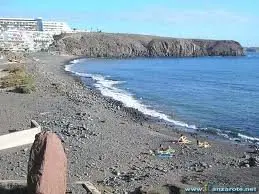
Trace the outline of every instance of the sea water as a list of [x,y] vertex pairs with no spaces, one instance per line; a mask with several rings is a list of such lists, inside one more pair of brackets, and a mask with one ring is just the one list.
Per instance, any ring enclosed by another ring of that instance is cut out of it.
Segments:
[[248,53],[243,57],[211,57],[189,58],[145,58],[123,59],[84,59],[72,61],[65,69],[81,76],[83,81],[91,78],[95,87],[104,95],[123,102],[126,106],[135,108],[146,114],[171,123],[176,126],[189,130],[201,130],[216,133],[227,138],[234,139],[244,139],[254,141],[259,141],[259,54],[253,53]]

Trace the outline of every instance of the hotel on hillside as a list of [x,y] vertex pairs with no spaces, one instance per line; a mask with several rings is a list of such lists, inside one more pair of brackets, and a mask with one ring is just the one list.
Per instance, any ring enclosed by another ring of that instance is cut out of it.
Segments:
[[74,31],[65,22],[47,21],[42,20],[42,18],[31,19],[27,18],[0,18],[0,50],[21,51],[26,51],[30,52],[44,50],[48,48],[53,41],[53,35],[57,35],[63,33],[73,33]]

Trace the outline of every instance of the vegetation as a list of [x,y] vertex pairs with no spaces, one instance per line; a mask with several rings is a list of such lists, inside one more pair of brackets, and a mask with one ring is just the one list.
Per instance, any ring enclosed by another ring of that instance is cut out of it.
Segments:
[[35,85],[33,76],[29,74],[25,71],[25,67],[21,65],[17,66],[14,66],[12,65],[2,71],[5,71],[9,73],[8,75],[2,78],[1,77],[0,84],[1,88],[10,88],[10,87],[14,88],[15,93],[16,92],[23,93],[30,93],[33,91],[35,91]]

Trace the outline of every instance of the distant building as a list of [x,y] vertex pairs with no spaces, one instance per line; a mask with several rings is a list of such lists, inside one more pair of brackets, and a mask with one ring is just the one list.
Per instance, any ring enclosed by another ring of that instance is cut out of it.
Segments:
[[0,18],[0,31],[4,31],[15,30],[32,31],[39,31],[38,24],[39,21],[35,19],[17,18]]
[[0,36],[0,47],[2,50],[19,51],[35,51],[46,50],[53,41],[53,34],[51,33],[39,31],[5,31],[7,32],[2,32]]
[[60,33],[64,32],[71,32],[72,30],[65,22],[45,21],[42,20],[42,18],[31,19],[23,18],[0,18],[0,31],[18,30],[25,31],[44,31]]
[[63,22],[59,22],[47,21],[43,21],[43,31],[52,32],[54,32],[58,34],[62,33],[71,32],[72,32],[72,29],[66,24],[68,23]]
[[53,35],[57,35],[63,33],[72,33],[73,31],[65,22],[43,21],[42,18],[31,19],[25,18],[0,18],[0,50],[23,51],[38,51],[43,49],[47,49],[49,45],[53,42]]

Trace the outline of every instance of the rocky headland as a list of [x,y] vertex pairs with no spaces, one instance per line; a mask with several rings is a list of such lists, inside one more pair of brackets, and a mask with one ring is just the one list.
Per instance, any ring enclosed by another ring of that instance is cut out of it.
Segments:
[[59,53],[87,57],[114,57],[118,58],[137,57],[187,57],[210,56],[240,56],[244,55],[243,48],[238,42],[230,40],[209,40],[187,39],[181,39],[164,37],[150,36],[145,35],[123,34],[101,33],[75,33],[73,34],[62,34],[54,37],[55,41],[50,47],[50,51],[58,52]]

